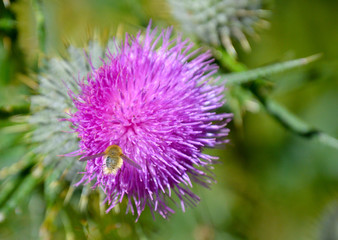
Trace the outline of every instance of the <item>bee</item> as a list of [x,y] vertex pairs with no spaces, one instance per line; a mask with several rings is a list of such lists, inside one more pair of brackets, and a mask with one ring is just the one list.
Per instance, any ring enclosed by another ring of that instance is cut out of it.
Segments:
[[109,145],[103,153],[96,154],[94,155],[81,158],[80,161],[85,161],[103,156],[104,157],[103,170],[104,174],[116,174],[117,171],[122,167],[123,161],[125,161],[132,166],[138,169],[141,169],[140,165],[139,165],[135,162],[122,153],[122,149],[117,145]]

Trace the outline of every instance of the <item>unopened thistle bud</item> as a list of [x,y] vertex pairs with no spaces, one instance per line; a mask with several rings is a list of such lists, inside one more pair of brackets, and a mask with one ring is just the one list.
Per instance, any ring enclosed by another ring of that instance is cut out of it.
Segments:
[[[68,48],[68,54],[67,58],[55,57],[48,60],[38,76],[39,84],[39,94],[31,97],[31,107],[32,115],[28,121],[35,127],[32,136],[32,142],[37,144],[33,151],[37,154],[43,156],[45,166],[50,166],[60,174],[64,174],[69,181],[73,181],[74,177],[82,166],[76,157],[60,157],[60,155],[77,150],[78,145],[78,139],[76,135],[69,134],[69,123],[59,120],[68,117],[67,113],[75,109],[73,103],[67,93],[67,86],[74,92],[79,92],[79,85],[76,84],[77,79],[84,77],[92,70],[86,61],[86,55],[83,49],[76,48],[72,46]],[[87,49],[87,54],[97,58],[99,63],[99,57],[104,57],[105,51],[97,42],[91,42]]]
[[263,18],[267,16],[267,11],[261,9],[262,1],[260,0],[169,0],[172,9],[172,13],[182,25],[183,30],[193,35],[195,35],[203,42],[216,46],[223,45],[231,55],[236,55],[236,51],[232,43],[232,39],[239,41],[244,49],[245,50],[250,50],[250,46],[248,41],[246,35],[255,35],[255,27],[264,27],[269,24]]

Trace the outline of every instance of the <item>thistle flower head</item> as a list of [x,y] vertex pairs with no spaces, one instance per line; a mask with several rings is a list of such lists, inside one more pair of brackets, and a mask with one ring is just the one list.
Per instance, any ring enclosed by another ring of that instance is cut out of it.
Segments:
[[[168,206],[168,199],[173,199],[175,194],[180,201],[182,210],[188,205],[194,205],[200,200],[190,189],[193,182],[206,186],[211,183],[211,178],[207,173],[216,158],[202,153],[203,147],[214,147],[217,143],[225,142],[224,138],[228,133],[228,129],[223,128],[230,118],[230,114],[217,114],[213,111],[222,106],[223,88],[210,83],[217,67],[211,64],[209,52],[198,55],[199,50],[191,52],[192,45],[189,41],[178,38],[170,41],[171,29],[164,30],[155,38],[157,31],[148,28],[144,37],[139,33],[135,38],[127,36],[123,44],[115,43],[118,49],[117,53],[107,52],[107,60],[98,68],[93,67],[91,74],[79,81],[80,93],[69,92],[77,111],[70,114],[69,120],[80,139],[78,154],[82,154],[87,161],[82,180],[77,184],[94,182],[94,187],[101,187],[106,195],[105,201],[109,204],[108,212],[127,195],[128,200],[127,211],[134,213],[135,207],[138,217],[146,206],[165,217],[174,211]],[[117,167],[115,171],[106,171],[107,165],[115,163]],[[115,152],[107,157],[112,145]],[[118,163],[121,156],[123,164]]]
[[225,47],[230,54],[235,55],[236,52],[231,39],[239,40],[244,50],[250,50],[250,45],[245,35],[255,35],[255,26],[260,26],[264,27],[268,24],[264,19],[267,15],[267,10],[261,10],[262,0],[169,0],[173,14],[182,25],[183,29],[188,33],[196,35],[203,42],[217,46],[222,45]]

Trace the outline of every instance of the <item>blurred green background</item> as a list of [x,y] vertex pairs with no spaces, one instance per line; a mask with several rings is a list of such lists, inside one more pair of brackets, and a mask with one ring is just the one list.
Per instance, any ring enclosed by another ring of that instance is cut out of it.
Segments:
[[[179,210],[166,221],[157,215],[154,222],[147,208],[135,224],[133,216],[113,213],[100,217],[95,208],[99,201],[93,197],[93,206],[85,214],[68,205],[56,204],[52,212],[46,212],[42,184],[4,219],[0,214],[0,239],[46,239],[43,234],[48,224],[52,225],[48,230],[52,239],[232,239],[298,239],[336,239],[333,232],[338,230],[338,153],[335,149],[295,135],[288,131],[262,110],[254,113],[247,112],[243,117],[243,125],[230,124],[230,143],[224,148],[206,151],[220,157],[223,163],[215,166],[216,184],[210,189],[204,189],[197,186],[192,190],[202,198],[198,206],[183,213]],[[105,38],[116,35],[121,37],[125,31],[134,33],[147,26],[149,19],[153,19],[153,26],[165,27],[173,24],[177,32],[181,26],[171,17],[168,5],[163,1],[150,0],[100,1],[81,0],[65,1],[10,1],[10,5],[5,9],[5,0],[0,5],[0,169],[19,161],[29,150],[26,124],[20,124],[20,118],[29,114],[29,95],[36,94],[38,86],[35,77],[44,58],[64,54],[67,45],[71,44],[81,47],[93,35]],[[260,40],[251,42],[252,50],[249,54],[239,50],[238,60],[253,68],[276,62],[322,53],[322,59],[305,67],[275,75],[270,79],[276,83],[270,95],[310,125],[338,138],[338,31],[336,26],[338,22],[338,0],[276,0],[267,5],[271,8],[270,28],[260,33]],[[53,220],[53,225],[44,221],[46,215]],[[0,175],[1,187],[7,184]]]

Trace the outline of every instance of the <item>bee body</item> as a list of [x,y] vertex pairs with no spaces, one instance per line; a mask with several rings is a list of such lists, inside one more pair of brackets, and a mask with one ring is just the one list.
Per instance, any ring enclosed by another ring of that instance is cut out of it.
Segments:
[[103,169],[104,174],[116,174],[117,170],[121,168],[123,163],[123,161],[121,157],[120,156],[112,155],[107,155],[104,160]]
[[80,161],[85,161],[103,156],[104,157],[104,161],[102,166],[103,172],[103,173],[107,175],[112,174],[116,174],[118,170],[122,167],[124,161],[125,161],[132,166],[138,169],[142,168],[135,162],[123,154],[122,149],[117,145],[111,145],[107,147],[107,149],[102,153],[101,153],[94,155],[85,157],[80,159]]

